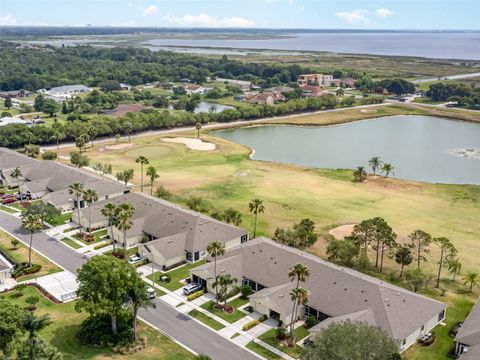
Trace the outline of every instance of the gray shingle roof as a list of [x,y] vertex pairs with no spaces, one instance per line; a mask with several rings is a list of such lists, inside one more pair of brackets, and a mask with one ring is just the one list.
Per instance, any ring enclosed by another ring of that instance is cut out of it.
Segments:
[[[222,242],[226,242],[247,234],[247,232],[232,225],[226,224],[202,214],[181,207],[175,204],[169,202],[146,194],[134,193],[128,193],[114,198],[97,202],[91,206],[91,218],[93,223],[99,222],[105,220],[101,214],[101,210],[106,203],[111,202],[116,204],[127,203],[131,204],[135,209],[134,219],[144,219],[142,231],[159,239],[182,233],[186,233],[184,250],[192,252],[200,251],[205,249],[209,243],[215,240]],[[84,216],[87,216],[87,209],[82,209]]]
[[289,283],[288,272],[295,263],[302,263],[310,269],[311,274],[304,286],[311,294],[307,304],[331,317],[335,317],[368,309],[372,309],[375,319],[375,323],[395,339],[402,340],[448,307],[444,304],[439,302],[382,281],[348,268],[341,267],[326,261],[318,257],[304,252],[275,242],[269,239],[261,237],[250,241],[228,251],[225,256],[241,255],[243,276],[268,287],[273,287]]
[[456,341],[469,346],[480,345],[480,297],[475,304],[467,317],[464,322],[463,325],[455,337],[455,341]]
[[477,346],[470,347],[468,348],[468,352],[463,353],[458,359],[459,360],[479,360],[480,358],[480,345],[475,345]]

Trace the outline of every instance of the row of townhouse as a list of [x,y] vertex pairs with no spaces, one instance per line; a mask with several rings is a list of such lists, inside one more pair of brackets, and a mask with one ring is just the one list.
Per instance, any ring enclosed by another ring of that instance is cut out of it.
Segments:
[[[298,313],[299,318],[310,316],[316,317],[320,323],[308,330],[313,334],[320,332],[334,322],[349,321],[361,321],[380,328],[398,342],[399,346],[402,351],[415,343],[420,336],[430,331],[438,324],[444,320],[447,306],[442,303],[374,278],[354,270],[336,265],[310,254],[263,237],[258,237],[226,251],[225,255],[217,259],[217,275],[229,274],[243,285],[249,284],[255,292],[249,297],[250,305],[255,311],[288,324],[291,320],[292,312],[291,290],[295,285],[288,276],[289,271],[296,263],[301,263],[308,267],[311,273],[305,284],[300,285],[309,291],[308,303],[300,306]],[[214,274],[214,263],[208,257],[206,263],[190,271],[191,281],[202,284],[208,291],[213,292]]]
[[[106,199],[130,192],[130,189],[117,182],[105,178],[82,169],[80,169],[54,161],[42,161],[31,158],[9,149],[0,148],[0,183],[4,186],[10,188],[20,186],[20,192],[28,196],[33,200],[40,199],[54,206],[63,212],[72,211],[77,205],[76,201],[69,192],[69,186],[77,182],[83,184],[85,189],[95,189],[100,200]],[[13,169],[19,168],[22,176],[17,179],[11,176]],[[85,201],[80,197],[78,205],[82,208],[86,206]]]
[[468,315],[455,337],[454,350],[454,355],[459,356],[459,360],[476,360],[480,359],[480,298],[479,298]]

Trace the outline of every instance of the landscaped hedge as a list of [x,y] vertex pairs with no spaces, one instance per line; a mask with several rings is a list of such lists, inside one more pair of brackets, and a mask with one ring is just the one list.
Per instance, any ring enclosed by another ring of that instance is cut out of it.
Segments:
[[188,296],[187,299],[188,301],[192,301],[196,299],[197,298],[198,298],[204,294],[204,291],[202,290],[200,290]]
[[[236,287],[231,290],[231,291],[227,293],[226,298],[227,299],[228,299],[240,293],[241,289],[238,287]],[[225,301],[225,297],[219,295],[219,300],[221,301]]]
[[247,331],[254,327],[260,323],[259,320],[253,320],[249,322],[244,325],[242,329],[243,331]]
[[41,270],[41,265],[37,264],[32,264],[31,268],[28,262],[23,262],[19,264],[18,264],[14,271],[12,275],[15,279],[21,276],[26,275],[32,274],[36,273]]

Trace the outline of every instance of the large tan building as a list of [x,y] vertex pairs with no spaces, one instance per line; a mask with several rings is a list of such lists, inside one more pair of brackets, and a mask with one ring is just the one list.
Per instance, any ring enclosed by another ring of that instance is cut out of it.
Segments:
[[329,86],[331,86],[333,79],[333,75],[317,74],[301,74],[303,75],[299,75],[299,77],[297,80],[297,84],[301,87],[308,85]]

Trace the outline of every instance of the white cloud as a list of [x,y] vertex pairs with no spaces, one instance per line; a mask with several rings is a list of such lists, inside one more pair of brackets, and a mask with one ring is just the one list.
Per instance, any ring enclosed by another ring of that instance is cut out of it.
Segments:
[[235,16],[231,17],[218,18],[205,13],[201,13],[197,15],[185,15],[180,17],[174,16],[166,16],[165,19],[172,24],[177,26],[190,27],[225,27],[238,28],[253,27],[256,25],[255,22],[245,18]]
[[3,15],[5,16],[0,15],[0,25],[16,25],[17,23],[16,18],[11,15],[13,14],[10,13],[6,15]]
[[388,9],[384,8],[376,10],[376,14],[379,16],[384,18],[390,16],[394,14],[394,12]]
[[368,16],[368,11],[365,9],[359,9],[349,12],[338,12],[337,11],[336,16],[350,23],[355,24],[361,24],[364,26],[366,26],[370,24],[370,20]]
[[158,12],[158,7],[154,5],[152,5],[145,8],[144,8],[142,12],[143,16],[153,15],[154,14]]

